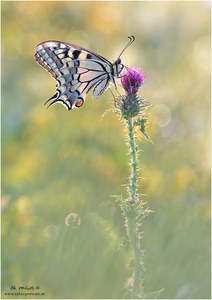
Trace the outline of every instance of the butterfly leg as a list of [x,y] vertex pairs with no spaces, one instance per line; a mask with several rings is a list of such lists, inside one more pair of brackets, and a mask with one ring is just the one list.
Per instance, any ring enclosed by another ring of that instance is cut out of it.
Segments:
[[109,90],[115,100],[115,96],[110,87]]

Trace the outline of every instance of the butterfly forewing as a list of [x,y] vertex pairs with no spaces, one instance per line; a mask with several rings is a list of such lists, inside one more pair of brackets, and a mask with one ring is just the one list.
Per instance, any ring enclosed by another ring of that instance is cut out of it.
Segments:
[[35,60],[43,67],[56,79],[57,83],[56,90],[57,88],[57,93],[46,102],[51,101],[49,105],[60,102],[69,110],[75,107],[79,107],[83,105],[86,95],[94,87],[93,93],[94,99],[101,95],[107,88],[110,82],[114,82],[114,65],[108,61],[108,60],[97,54],[72,44],[56,41],[47,41],[40,44],[36,47]]

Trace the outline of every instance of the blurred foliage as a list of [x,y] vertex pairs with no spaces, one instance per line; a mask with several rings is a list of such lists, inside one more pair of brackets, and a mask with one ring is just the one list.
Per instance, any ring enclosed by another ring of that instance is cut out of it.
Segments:
[[[146,195],[144,199],[154,212],[145,220],[143,246],[145,253],[146,276],[145,283],[147,293],[163,289],[160,298],[210,298],[210,157],[209,152],[210,112],[210,2],[49,2],[2,2],[2,71],[3,75],[2,110],[2,183],[3,187],[2,210],[2,293],[10,291],[11,285],[39,285],[46,298],[121,298],[130,274],[126,269],[130,253],[126,247],[119,248],[124,235],[123,220],[118,206],[110,196],[114,194],[125,194],[124,185],[129,174],[128,161],[124,139],[124,131],[116,116],[111,113],[103,118],[103,113],[111,106],[112,96],[108,91],[95,103],[90,94],[83,108],[67,112],[61,104],[46,110],[43,103],[54,94],[55,86],[54,80],[33,61],[34,47],[44,40],[56,39],[80,45],[101,54],[111,60],[116,58],[127,41],[127,35],[136,35],[136,41],[123,55],[123,62],[129,66],[142,67],[147,74],[147,80],[141,91],[142,97],[152,103],[147,131],[154,143],[149,143],[140,135],[140,147],[143,151],[140,156],[141,177],[140,191]],[[81,223],[73,225],[71,214],[77,214]]]

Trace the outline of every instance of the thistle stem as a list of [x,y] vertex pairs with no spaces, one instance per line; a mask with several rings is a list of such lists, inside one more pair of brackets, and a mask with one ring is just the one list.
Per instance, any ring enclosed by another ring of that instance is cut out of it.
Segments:
[[142,252],[140,244],[139,234],[140,228],[139,217],[141,213],[141,203],[137,196],[137,191],[138,187],[137,182],[137,159],[138,161],[137,152],[137,147],[136,143],[135,136],[133,121],[133,117],[129,117],[126,119],[127,127],[127,131],[129,148],[131,172],[130,177],[128,191],[129,195],[129,199],[126,203],[126,210],[128,213],[126,216],[127,233],[133,254],[133,279],[131,293],[131,298],[140,298],[141,296],[142,274],[143,270],[142,265]]
[[131,159],[130,164],[131,168],[130,183],[129,190],[129,194],[131,201],[136,201],[137,183],[137,148],[135,139],[133,122],[132,117],[128,117],[127,121],[128,133],[130,149],[130,155]]

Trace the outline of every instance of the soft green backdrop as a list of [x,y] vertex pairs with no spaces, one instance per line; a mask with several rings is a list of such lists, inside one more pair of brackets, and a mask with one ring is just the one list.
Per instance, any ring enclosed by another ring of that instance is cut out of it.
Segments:
[[3,76],[2,109],[2,183],[3,187],[2,216],[2,298],[12,298],[3,294],[10,291],[10,286],[39,286],[46,298],[122,298],[131,274],[126,268],[130,255],[129,249],[120,247],[124,233],[123,220],[118,206],[110,195],[125,194],[125,186],[129,172],[123,127],[112,112],[103,117],[113,100],[109,90],[94,103],[91,94],[82,108],[69,111],[59,104],[46,110],[43,104],[55,91],[55,82],[33,59],[35,45],[45,40],[56,39],[80,45],[101,54],[112,61],[117,58],[129,35],[136,35],[136,42],[122,55],[125,65],[143,68],[147,75],[146,83],[140,91],[141,96],[151,103],[149,133],[153,141],[153,145],[140,136],[139,146],[143,151],[140,156],[141,179],[139,191],[146,195],[144,199],[154,212],[145,219],[143,245],[145,252],[146,277],[144,283],[147,293],[164,289],[159,298],[210,298],[210,156],[209,152],[210,112],[210,2],[19,2],[2,2],[2,72]]

